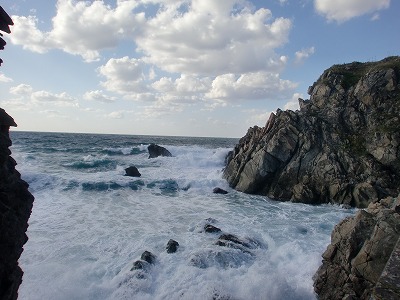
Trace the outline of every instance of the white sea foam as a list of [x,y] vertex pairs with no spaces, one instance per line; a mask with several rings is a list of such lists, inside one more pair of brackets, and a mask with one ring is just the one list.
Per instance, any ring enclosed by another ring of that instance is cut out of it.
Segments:
[[[246,195],[230,189],[220,175],[228,149],[188,145],[165,144],[173,156],[148,159],[147,152],[119,155],[109,155],[102,153],[70,153],[65,157],[36,154],[33,161],[26,149],[17,144],[13,151],[25,180],[30,183],[35,199],[28,232],[29,240],[21,257],[20,264],[25,273],[19,294],[21,299],[219,299],[284,299],[313,299],[312,277],[321,261],[321,255],[329,241],[331,230],[338,221],[354,212],[330,205],[314,206],[272,201],[259,196]],[[246,252],[233,248],[222,247],[215,244],[218,239],[218,233],[204,233],[203,226],[209,221],[226,233],[257,241],[259,246]],[[131,270],[133,264],[146,249],[157,256],[156,263],[146,271]],[[93,165],[93,170],[69,168],[65,163],[84,161],[86,156],[89,163],[98,159],[113,161],[109,169]],[[124,169],[130,165],[137,166],[142,175],[139,179],[124,176]],[[164,250],[169,239],[177,240],[181,244],[176,253],[170,254]],[[212,190],[217,185],[229,191],[227,195],[212,194]],[[145,144],[129,146],[125,143],[121,147],[113,145],[113,149],[146,148]]]

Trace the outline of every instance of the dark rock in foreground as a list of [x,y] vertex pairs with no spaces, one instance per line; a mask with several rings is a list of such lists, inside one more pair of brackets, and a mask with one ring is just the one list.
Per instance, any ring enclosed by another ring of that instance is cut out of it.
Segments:
[[331,243],[323,255],[323,262],[314,277],[314,288],[320,299],[400,299],[400,282],[399,278],[400,262],[400,215],[395,209],[400,206],[400,197],[395,198],[391,197],[369,204],[368,209],[358,211],[354,217],[346,218],[336,226],[332,234]]
[[28,220],[30,216],[34,198],[28,190],[28,184],[22,180],[19,172],[15,169],[16,163],[14,159],[10,156],[11,153],[9,149],[12,143],[9,137],[9,126],[16,126],[14,120],[2,109],[0,109],[0,212],[0,299],[17,299],[18,295],[18,288],[22,281],[22,277],[23,273],[18,264],[18,260],[23,250],[23,246],[27,241],[26,231],[28,227]]
[[155,158],[159,156],[162,156],[171,157],[172,155],[167,149],[161,146],[155,144],[151,144],[148,146],[149,158]]
[[231,187],[244,192],[265,195],[273,199],[314,204],[325,203],[345,204],[358,207],[366,207],[372,201],[400,194],[400,57],[389,57],[379,62],[371,63],[354,63],[334,66],[325,71],[317,81],[309,88],[310,100],[299,99],[300,111],[279,111],[271,115],[265,127],[261,128],[257,127],[250,128],[227,158],[227,164],[223,175],[227,180]]
[[131,166],[125,169],[126,174],[125,175],[125,176],[136,177],[140,177],[141,175],[141,174],[137,168],[138,167],[132,166]]

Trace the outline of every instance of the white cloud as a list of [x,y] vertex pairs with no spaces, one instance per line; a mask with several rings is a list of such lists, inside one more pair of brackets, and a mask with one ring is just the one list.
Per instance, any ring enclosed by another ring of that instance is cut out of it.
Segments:
[[258,72],[253,73],[249,73],[238,76],[234,74],[226,74],[216,77],[212,84],[212,89],[207,95],[208,98],[213,99],[222,99],[226,101],[265,99],[281,99],[287,96],[297,85],[290,81],[280,79],[278,73]]
[[99,51],[103,49],[115,47],[122,38],[132,36],[145,20],[144,13],[132,13],[133,9],[138,5],[137,1],[131,0],[117,1],[115,9],[101,1],[85,1],[59,0],[57,3],[57,12],[55,16],[52,20],[52,29],[47,32],[43,32],[38,29],[38,19],[34,16],[23,17],[19,16],[12,16],[15,24],[11,41],[15,44],[21,45],[25,48],[36,52],[43,53],[53,48],[60,49],[68,53],[81,56],[88,62],[97,60],[101,57]]
[[13,79],[8,77],[3,73],[0,73],[0,82],[8,83],[9,82],[13,82]]
[[[82,56],[85,61],[99,60],[103,49],[115,47],[123,40],[134,41],[139,49],[132,49],[131,56],[110,59],[98,69],[98,73],[103,77],[101,85],[104,90],[90,91],[84,94],[84,99],[108,102],[113,102],[117,98],[106,95],[107,91],[118,93],[124,99],[128,99],[144,102],[148,113],[162,114],[183,111],[185,107],[199,102],[210,109],[240,100],[264,99],[287,99],[296,85],[292,82],[280,79],[280,73],[286,66],[289,58],[281,56],[275,51],[287,43],[292,24],[288,18],[273,18],[271,11],[265,8],[256,9],[250,2],[243,0],[119,0],[112,6],[101,0],[93,1],[58,0],[55,15],[48,31],[39,30],[41,23],[35,16],[23,17],[14,16],[21,26],[20,32],[13,38],[13,42],[31,50],[42,53],[52,49],[60,49],[68,53]],[[31,100],[36,104],[47,102],[59,105],[77,105],[77,101],[65,93],[59,94],[32,90],[26,92],[32,94]],[[144,14],[145,6],[150,3],[157,8],[154,12]]]
[[99,68],[99,73],[105,77],[106,81],[102,82],[102,84],[107,90],[116,92],[121,94],[140,93],[144,93],[147,89],[145,82],[144,67],[144,63],[140,59],[130,58],[126,56],[125,57],[116,59],[117,58],[112,58],[104,65]]
[[41,90],[43,91],[36,91],[31,94],[31,100],[34,102],[39,104],[50,103],[54,104],[58,106],[78,106],[76,99],[72,97],[65,92],[60,93],[58,94],[45,91]]
[[315,48],[314,47],[310,47],[310,48],[303,49],[299,51],[295,52],[295,63],[299,64],[301,63],[315,52]]
[[119,111],[116,111],[112,112],[106,115],[107,118],[114,119],[123,119],[124,117],[124,116],[123,112]]
[[109,96],[105,94],[102,90],[96,90],[94,91],[89,91],[84,94],[83,98],[86,100],[93,101],[97,101],[101,102],[110,103],[114,102],[118,99],[115,97]]
[[33,89],[30,85],[26,84],[20,84],[20,85],[12,87],[11,87],[9,92],[14,95],[22,96],[29,95],[32,93]]
[[31,85],[25,84],[21,84],[10,88],[9,93],[20,97],[19,101],[26,100],[26,104],[44,104],[49,105],[54,104],[58,106],[78,106],[77,100],[71,96],[64,92],[58,94],[42,90],[40,91],[34,91]]
[[[138,46],[145,54],[145,61],[156,65],[163,70],[174,73],[195,74],[202,74],[208,76],[214,76],[224,73],[240,73],[276,69],[275,61],[279,59],[273,50],[287,42],[291,24],[291,20],[282,18],[272,19],[271,11],[264,8],[255,11],[243,1],[236,1],[192,0],[186,11],[182,11],[179,5],[165,7],[153,18],[147,22],[144,34],[139,36],[136,40]],[[238,3],[243,5],[240,10],[236,8]]]
[[380,19],[380,17],[379,13],[376,13],[372,15],[371,20],[372,21],[376,21]]
[[57,118],[57,119],[61,118],[66,119],[70,119],[70,117],[57,110],[53,110],[50,109],[41,111],[39,112],[43,114],[48,118]]
[[292,110],[294,111],[300,109],[299,103],[298,99],[303,97],[303,95],[299,93],[294,93],[292,96],[291,100],[286,103],[284,107],[285,110]]
[[33,52],[44,53],[54,46],[52,42],[48,39],[48,35],[42,32],[37,28],[38,20],[35,16],[27,16],[29,17],[21,16],[12,16],[13,22],[14,22],[13,31],[12,35],[10,35],[10,39],[12,43],[18,45],[22,45],[24,49],[32,50]]
[[329,0],[314,0],[314,6],[317,12],[326,17],[328,21],[344,22],[356,17],[366,14],[373,13],[380,10],[389,8],[390,4],[390,0],[337,0],[333,1]]

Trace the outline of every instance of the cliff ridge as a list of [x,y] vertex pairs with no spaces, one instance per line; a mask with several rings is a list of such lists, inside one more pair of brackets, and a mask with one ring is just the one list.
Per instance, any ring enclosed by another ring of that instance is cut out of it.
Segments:
[[369,202],[400,194],[400,119],[400,57],[387,57],[379,62],[361,63],[357,62],[333,66],[325,71],[309,89],[310,100],[299,99],[300,110],[295,112],[278,110],[272,114],[264,127],[252,127],[228,155],[223,175],[227,180],[231,187],[244,192],[265,195],[272,199],[314,204],[329,203],[345,204],[355,207],[367,207]]

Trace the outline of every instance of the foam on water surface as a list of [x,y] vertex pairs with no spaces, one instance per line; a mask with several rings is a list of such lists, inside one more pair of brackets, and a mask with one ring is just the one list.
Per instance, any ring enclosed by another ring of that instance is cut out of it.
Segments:
[[[28,232],[29,239],[19,262],[25,273],[19,294],[21,299],[313,299],[312,277],[321,261],[321,255],[329,242],[331,230],[338,221],[355,212],[331,205],[313,206],[272,201],[260,196],[247,195],[230,189],[221,177],[225,156],[234,145],[234,141],[176,138],[112,136],[68,135],[20,133],[14,136],[13,155],[19,163],[19,169],[31,186],[35,201]],[[206,233],[203,226],[209,222],[227,234],[232,234],[246,241],[256,241],[254,247],[243,249],[216,245],[220,233]],[[144,270],[132,270],[133,264],[146,249],[156,255],[156,262]],[[145,148],[153,141],[167,148],[174,156],[149,159]],[[124,177],[124,167],[136,165],[143,176],[139,178]],[[166,245],[170,238],[180,243],[177,253],[166,253]],[[229,191],[227,195],[213,194],[212,189],[217,186]],[[62,150],[62,155],[40,151],[50,147]],[[77,162],[88,163],[87,167],[76,167]]]

